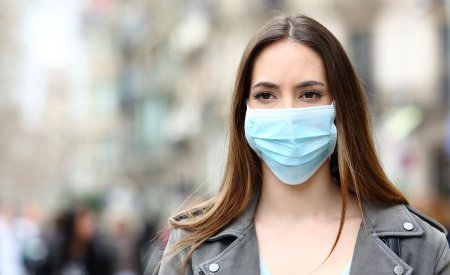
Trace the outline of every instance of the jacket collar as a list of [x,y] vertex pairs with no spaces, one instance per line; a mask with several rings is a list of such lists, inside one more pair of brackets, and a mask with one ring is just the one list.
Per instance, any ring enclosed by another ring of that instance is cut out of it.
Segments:
[[[424,230],[414,217],[407,206],[402,204],[387,207],[385,206],[378,206],[367,201],[363,203],[363,217],[364,221],[359,231],[354,251],[350,274],[361,274],[364,270],[364,274],[393,274],[391,273],[409,275],[413,273],[413,268],[401,258],[388,248],[381,238],[395,238],[421,236],[424,234]],[[370,261],[370,265],[366,264]]]
[[237,238],[241,236],[248,228],[253,222],[254,213],[260,197],[258,192],[253,196],[245,210],[241,215],[234,220],[222,230],[209,238],[208,241],[214,241],[220,239],[224,237],[228,237],[233,236]]
[[382,207],[368,202],[364,202],[363,205],[364,210],[363,213],[366,229],[380,237],[393,237],[420,236],[424,234],[424,230],[422,228],[405,205],[401,204],[388,207]]
[[251,200],[245,211],[237,218],[222,230],[218,233],[209,238],[207,242],[213,242],[225,238],[232,237],[236,239],[224,250],[219,254],[200,263],[199,268],[203,274],[211,275],[230,274],[244,274],[241,272],[245,271],[245,274],[254,275],[259,275],[259,252],[257,239],[253,219],[254,214],[259,198],[259,194],[256,194]]

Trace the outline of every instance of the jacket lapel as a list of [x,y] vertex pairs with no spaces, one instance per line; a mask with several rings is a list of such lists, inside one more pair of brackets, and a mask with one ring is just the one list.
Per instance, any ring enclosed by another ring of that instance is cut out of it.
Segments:
[[351,275],[356,274],[374,275],[385,274],[405,274],[407,275],[412,274],[412,268],[388,248],[375,233],[369,233],[363,225],[362,225],[359,231],[352,261],[350,272]]
[[370,203],[365,202],[364,205],[364,222],[361,226],[358,235],[351,266],[350,274],[403,274],[407,275],[412,274],[413,268],[392,251],[380,238],[397,238],[421,236],[424,232],[412,215],[404,205],[397,205],[390,207],[378,207]]
[[230,246],[217,256],[206,261],[199,265],[204,274],[213,275],[227,275],[232,274],[259,275],[259,255],[257,242],[255,229],[252,223],[242,234],[240,237],[233,242]]
[[258,244],[253,219],[255,209],[259,198],[258,194],[253,197],[244,213],[229,225],[218,233],[207,240],[213,242],[223,238],[236,238],[226,249],[216,256],[200,263],[199,269],[205,274],[212,275],[232,274],[259,275],[259,255]]

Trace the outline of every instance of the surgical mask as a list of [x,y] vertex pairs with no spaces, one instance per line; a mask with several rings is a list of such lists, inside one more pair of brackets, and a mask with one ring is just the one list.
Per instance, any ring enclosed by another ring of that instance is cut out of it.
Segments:
[[291,185],[301,184],[309,179],[332,154],[336,145],[337,135],[337,130],[334,123],[335,115],[335,108],[334,104],[313,107],[281,109],[252,109],[247,107],[245,122],[245,136],[250,146],[280,180],[285,183]]

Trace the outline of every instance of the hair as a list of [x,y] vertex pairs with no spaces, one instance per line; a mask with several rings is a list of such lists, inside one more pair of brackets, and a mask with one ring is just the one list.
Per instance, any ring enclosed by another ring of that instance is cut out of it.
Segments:
[[261,161],[248,144],[244,132],[244,124],[246,112],[246,100],[249,94],[253,65],[259,53],[275,42],[288,40],[303,44],[316,52],[322,59],[325,69],[327,81],[336,106],[335,123],[338,135],[336,148],[331,157],[331,170],[340,186],[342,201],[340,226],[329,256],[333,252],[340,237],[345,220],[349,193],[354,194],[361,209],[364,200],[377,205],[387,206],[407,202],[406,198],[395,188],[384,172],[377,155],[373,140],[365,91],[347,55],[342,46],[329,30],[315,20],[303,15],[275,17],[262,27],[255,37],[250,41],[241,59],[236,78],[231,109],[228,157],[224,176],[220,190],[213,198],[168,220],[171,226],[189,231],[187,235],[171,248],[168,257],[190,248],[180,268],[180,272],[183,273],[194,251],[210,237],[243,213],[252,197],[260,189],[262,176]]

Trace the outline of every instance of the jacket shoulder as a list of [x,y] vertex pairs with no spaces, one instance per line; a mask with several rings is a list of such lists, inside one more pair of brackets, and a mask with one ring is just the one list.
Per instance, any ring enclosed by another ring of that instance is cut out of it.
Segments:
[[441,224],[435,220],[425,214],[421,212],[409,205],[405,205],[408,210],[424,224],[425,224],[425,227],[430,226],[435,229],[447,235],[447,229]]
[[170,229],[170,235],[164,251],[160,256],[159,266],[157,269],[159,275],[171,275],[180,273],[179,268],[181,266],[182,260],[185,255],[185,251],[177,252],[179,253],[174,253],[172,250],[177,243],[185,236],[190,233],[186,230],[174,227]]
[[389,206],[384,206],[375,204],[368,202],[364,202],[364,217],[373,232],[380,236],[401,236],[405,237],[418,236],[424,234],[429,235],[432,239],[434,235],[441,239],[441,235],[445,236],[447,234],[447,230],[441,224],[407,204],[397,204]]
[[168,245],[174,245],[177,243],[187,235],[190,233],[190,232],[184,229],[175,227],[172,227],[170,231],[170,237],[169,235]]
[[[388,206],[383,206],[366,203],[364,206],[365,221],[370,232],[375,237],[377,242],[382,241],[388,247],[383,246],[381,251],[388,252],[390,259],[395,258],[396,263],[401,263],[405,269],[405,274],[412,274],[413,269],[415,274],[434,274],[450,274],[450,256],[449,247],[445,236],[447,231],[443,226],[431,218],[408,205],[404,204],[396,204]],[[380,274],[376,272],[372,274]]]
[[408,205],[405,205],[407,210],[408,210],[419,225],[423,231],[423,235],[419,238],[410,238],[405,241],[403,252],[403,257],[413,263],[414,263],[414,274],[428,274],[429,270],[434,270],[432,274],[450,274],[450,252],[448,242],[446,238],[447,233],[447,229],[438,222],[428,216]]

